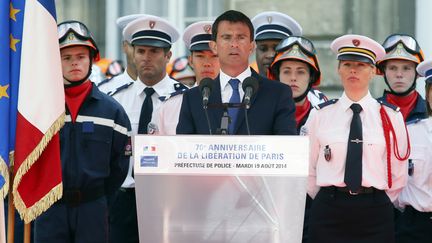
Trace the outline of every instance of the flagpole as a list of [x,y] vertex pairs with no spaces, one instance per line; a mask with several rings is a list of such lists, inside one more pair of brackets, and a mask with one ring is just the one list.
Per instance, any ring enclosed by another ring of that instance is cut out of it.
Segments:
[[24,224],[24,243],[30,243],[31,237],[31,223],[28,223]]
[[14,243],[14,235],[15,217],[15,209],[13,199],[13,195],[12,191],[14,175],[13,172],[13,165],[10,166],[9,177],[9,185],[8,204],[8,217],[7,242],[10,243]]

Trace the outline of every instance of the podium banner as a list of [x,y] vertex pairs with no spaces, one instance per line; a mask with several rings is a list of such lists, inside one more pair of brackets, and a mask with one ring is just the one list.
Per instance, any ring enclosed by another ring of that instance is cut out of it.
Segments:
[[293,136],[201,136],[195,135],[161,136],[139,135],[134,138],[134,165],[140,242],[166,242],[172,243],[195,242],[301,242],[308,170],[309,142],[307,137]]

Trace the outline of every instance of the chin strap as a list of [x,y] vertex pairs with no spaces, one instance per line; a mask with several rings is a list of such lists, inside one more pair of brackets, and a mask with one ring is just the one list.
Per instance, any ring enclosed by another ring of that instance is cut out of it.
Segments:
[[299,97],[293,98],[295,102],[296,103],[297,103],[303,100],[308,94],[312,87],[312,82],[309,82],[308,86],[305,92],[301,95]]
[[90,76],[92,71],[92,61],[90,61],[89,68],[89,70],[87,74],[83,79],[76,81],[71,81],[67,79],[63,76],[63,79],[69,82],[69,84],[64,84],[64,87],[67,88],[78,86],[85,82]]
[[387,169],[388,183],[388,187],[391,188],[392,187],[391,166],[391,152],[392,148],[391,146],[390,135],[392,135],[393,141],[393,148],[394,154],[397,159],[401,161],[408,159],[410,155],[410,142],[406,124],[405,127],[407,143],[407,148],[406,153],[404,157],[401,156],[399,151],[399,147],[397,143],[397,139],[393,126],[389,117],[386,111],[385,110],[383,105],[381,105],[380,112],[382,122],[383,126],[383,130],[386,144],[387,158]]
[[384,72],[384,78],[385,82],[387,85],[389,89],[389,93],[390,93],[397,96],[405,96],[409,94],[412,91],[416,89],[416,80],[418,76],[418,74],[415,75],[414,80],[411,86],[411,87],[407,88],[409,89],[403,92],[396,92],[391,88]]

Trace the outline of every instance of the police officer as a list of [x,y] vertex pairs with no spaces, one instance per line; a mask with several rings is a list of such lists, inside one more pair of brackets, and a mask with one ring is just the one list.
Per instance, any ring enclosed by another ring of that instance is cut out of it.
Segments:
[[[306,121],[310,111],[313,107],[310,102],[307,96],[312,87],[316,87],[320,84],[321,74],[314,46],[310,40],[304,37],[294,36],[290,36],[281,41],[279,45],[276,48],[277,54],[273,62],[270,67],[269,78],[279,81],[290,86],[292,90],[294,100],[296,104],[296,118],[298,132]],[[321,93],[323,101],[328,99]]]
[[[199,85],[201,80],[207,77],[214,79],[218,75],[220,67],[217,55],[210,50],[209,43],[211,40],[211,30],[213,22],[211,21],[201,21],[190,25],[185,30],[183,36],[183,41],[190,51],[189,62],[195,71],[196,79],[196,85]],[[183,96],[179,91],[175,94],[171,94],[160,108],[158,124],[157,125],[160,135],[176,135],[176,127],[178,122]]]
[[[122,45],[122,50],[126,57],[126,67],[125,71],[121,74],[105,80],[98,84],[98,88],[103,92],[108,94],[112,96],[118,88],[122,89],[123,86],[128,86],[132,84],[137,78],[137,70],[132,58],[133,52],[133,48],[130,43],[130,39],[122,33],[123,38]],[[131,14],[133,15],[128,15],[120,17],[116,21],[117,27],[123,31],[127,24],[136,19],[145,16],[144,14]]]
[[418,119],[422,119],[427,117],[426,107],[426,103],[416,90],[416,80],[418,76],[416,70],[417,65],[425,59],[422,51],[416,40],[411,36],[404,34],[394,34],[387,37],[383,44],[386,51],[385,57],[377,63],[380,70],[384,75],[384,79],[387,85],[389,90],[384,91],[383,96],[379,99],[400,107],[402,113],[406,122]]
[[257,15],[251,20],[255,30],[256,52],[256,58],[258,69],[260,75],[267,76],[268,69],[272,63],[276,53],[275,49],[281,40],[286,38],[291,35],[300,36],[302,35],[302,28],[293,18],[283,13],[272,11],[266,11]]
[[115,100],[99,91],[89,79],[92,62],[99,60],[99,51],[91,34],[85,25],[77,21],[66,21],[58,25],[58,31],[65,91],[66,115],[65,125],[60,131],[60,137],[63,186],[63,197],[36,220],[35,227],[35,242],[108,242],[108,207],[107,198],[118,189],[126,176],[130,151],[129,138],[130,123],[124,110]]
[[[267,78],[269,69],[274,60],[276,52],[276,47],[280,41],[290,36],[302,36],[302,29],[298,22],[288,15],[279,12],[271,11],[266,11],[257,15],[251,20],[254,26],[255,31],[256,51],[255,49],[256,56],[255,56],[260,76],[261,75]],[[314,106],[327,100],[324,94],[312,87],[308,93],[308,99],[312,104]]]
[[[124,28],[124,35],[126,39],[130,39],[133,47],[133,60],[137,68],[138,78],[133,84],[118,91],[113,96],[125,109],[131,121],[132,129],[133,134],[148,134],[148,125],[152,118],[157,116],[158,108],[162,102],[159,98],[170,94],[176,91],[184,88],[184,86],[169,77],[166,72],[166,67],[171,57],[172,53],[170,49],[172,44],[178,39],[179,34],[176,30],[170,23],[163,19],[152,15],[147,15],[131,22]],[[126,179],[117,194],[111,207],[110,222],[110,238],[111,242],[139,242],[138,232],[135,191],[135,182],[133,176],[133,161],[131,158],[129,166],[129,171]]]
[[375,41],[367,37],[358,35],[345,35],[334,40],[331,45],[332,52],[336,53],[339,61],[338,73],[343,85],[344,92],[339,100],[332,100],[320,105],[315,109],[311,111],[309,118],[301,132],[310,136],[311,151],[309,169],[308,193],[314,200],[312,205],[309,232],[310,242],[394,242],[393,202],[397,197],[405,184],[407,179],[407,171],[408,140],[402,115],[395,106],[381,103],[373,99],[369,91],[369,82],[374,77],[376,70],[375,66],[376,60],[380,60],[385,54],[383,47]]
[[409,161],[408,175],[408,184],[403,189],[398,199],[398,207],[405,209],[399,216],[396,223],[396,242],[401,243],[415,242],[418,243],[427,243],[432,242],[432,154],[430,149],[432,145],[432,62],[430,59],[419,64],[416,71],[422,76],[426,77],[426,85],[425,89],[427,104],[427,112],[429,117],[427,119],[410,121],[407,125],[410,136],[411,146],[412,150]]

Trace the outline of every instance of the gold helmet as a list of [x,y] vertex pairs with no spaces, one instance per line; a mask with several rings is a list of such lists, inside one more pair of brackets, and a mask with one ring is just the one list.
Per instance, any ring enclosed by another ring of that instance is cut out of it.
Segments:
[[90,48],[92,57],[96,62],[100,60],[100,54],[93,37],[91,33],[85,25],[79,21],[71,20],[72,21],[67,21],[60,23],[57,27],[58,35],[59,39],[60,49],[72,46],[87,46]]
[[307,64],[311,67],[311,85],[315,87],[319,85],[321,80],[321,74],[314,46],[310,40],[304,37],[296,36],[289,36],[280,42],[276,48],[277,53],[274,60],[270,66],[270,72],[268,72],[269,79],[278,79],[279,68],[282,61],[289,60],[301,61]]

